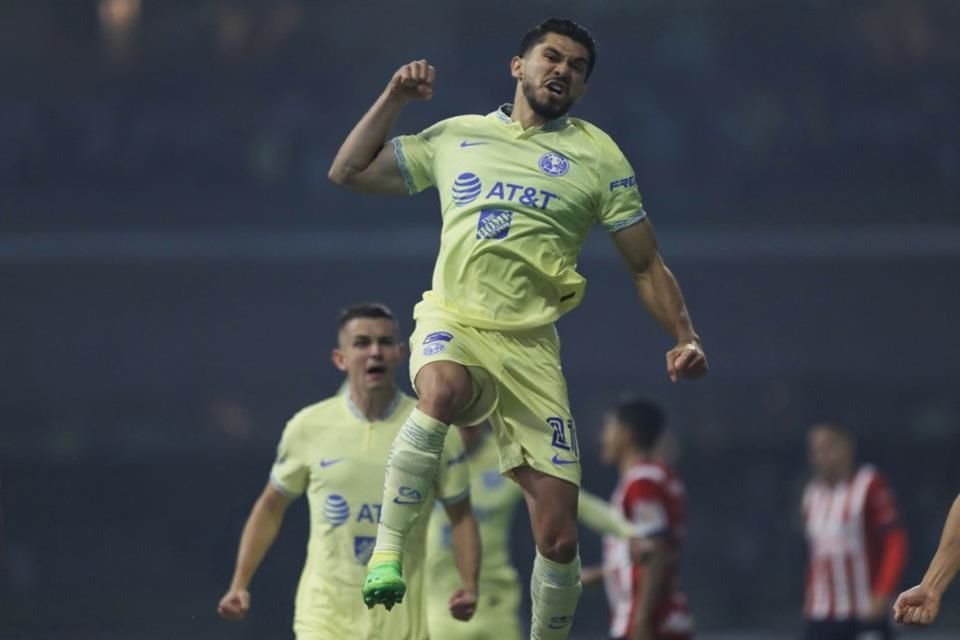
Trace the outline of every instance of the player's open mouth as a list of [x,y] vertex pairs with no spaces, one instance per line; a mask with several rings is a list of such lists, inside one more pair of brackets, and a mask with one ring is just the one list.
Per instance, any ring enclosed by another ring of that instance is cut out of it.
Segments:
[[367,368],[366,373],[373,375],[380,375],[386,373],[386,367],[382,365],[374,365]]
[[549,92],[554,95],[561,96],[565,94],[567,88],[566,84],[561,81],[554,80],[546,83],[546,87]]

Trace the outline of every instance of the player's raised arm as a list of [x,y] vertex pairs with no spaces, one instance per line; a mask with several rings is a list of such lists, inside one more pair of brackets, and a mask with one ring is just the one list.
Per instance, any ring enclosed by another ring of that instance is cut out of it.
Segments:
[[386,140],[401,110],[411,100],[427,100],[432,97],[435,69],[424,59],[405,64],[394,74],[384,91],[349,134],[341,146],[328,172],[329,179],[339,186],[362,192],[385,195],[406,195],[408,192],[404,178],[395,156],[393,145]]
[[242,620],[246,615],[250,606],[250,595],[248,589],[253,576],[276,537],[281,526],[284,515],[292,499],[281,493],[269,483],[255,504],[245,525],[241,537],[234,574],[230,587],[218,605],[218,614],[223,618],[229,620]]
[[699,337],[695,331],[677,281],[662,259],[658,251],[654,232],[649,220],[645,219],[611,234],[615,245],[626,261],[639,295],[647,310],[677,341],[677,345],[667,353],[666,362],[668,375],[674,382],[681,378],[698,378],[707,372],[707,362]]

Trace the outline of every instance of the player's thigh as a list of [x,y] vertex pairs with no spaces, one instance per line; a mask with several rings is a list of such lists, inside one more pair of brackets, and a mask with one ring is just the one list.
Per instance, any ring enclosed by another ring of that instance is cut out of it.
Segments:
[[475,329],[446,321],[430,318],[418,320],[416,328],[410,338],[410,380],[422,399],[424,393],[430,393],[431,385],[452,383],[458,386],[457,392],[466,396],[453,421],[457,424],[467,426],[482,423],[492,414],[498,403],[498,389],[494,378],[488,371],[489,363],[481,356],[489,351],[482,338]]

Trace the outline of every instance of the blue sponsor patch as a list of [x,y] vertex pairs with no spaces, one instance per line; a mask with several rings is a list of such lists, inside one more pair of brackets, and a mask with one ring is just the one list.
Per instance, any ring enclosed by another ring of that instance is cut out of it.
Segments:
[[569,161],[562,155],[556,152],[551,151],[544,154],[539,160],[538,165],[542,172],[547,175],[553,177],[559,177],[565,175],[569,169]]
[[491,209],[493,210],[482,210],[480,213],[477,226],[476,238],[482,240],[496,240],[506,238],[510,229],[513,215],[513,211]]
[[612,181],[609,185],[609,191],[613,191],[619,188],[630,188],[636,186],[637,182],[634,174],[631,176]]
[[354,552],[355,558],[360,565],[366,565],[369,561],[374,549],[376,538],[369,536],[355,536],[354,541]]
[[343,524],[348,520],[350,513],[350,508],[348,502],[343,496],[336,494],[329,494],[325,500],[323,506],[323,513],[324,517],[328,523],[335,527]]
[[443,331],[438,331],[428,334],[424,339],[422,344],[427,344],[438,341],[443,341],[448,342],[452,341],[453,337],[450,333]]
[[423,347],[423,356],[431,356],[441,352],[445,350],[447,346],[446,342],[439,341],[428,344]]
[[469,172],[465,172],[458,175],[452,188],[452,196],[454,203],[458,206],[462,206],[468,204],[476,199],[482,193],[482,183],[480,178],[474,174]]

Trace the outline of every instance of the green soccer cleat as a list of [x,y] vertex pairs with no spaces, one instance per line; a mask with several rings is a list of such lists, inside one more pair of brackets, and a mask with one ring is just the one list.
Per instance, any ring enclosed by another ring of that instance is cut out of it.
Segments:
[[363,600],[369,610],[378,604],[383,604],[388,611],[396,604],[402,602],[406,589],[401,573],[401,566],[399,562],[393,561],[386,561],[369,568],[362,587]]

